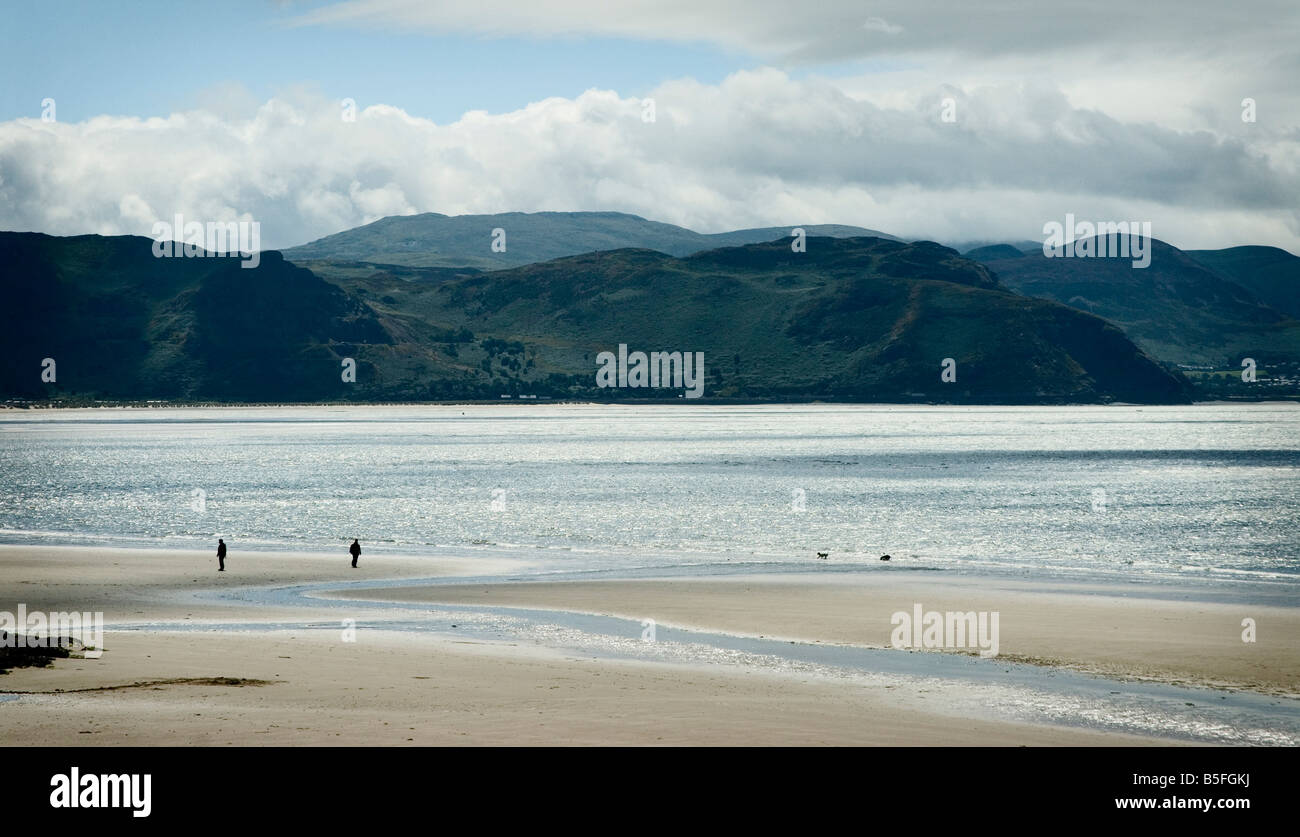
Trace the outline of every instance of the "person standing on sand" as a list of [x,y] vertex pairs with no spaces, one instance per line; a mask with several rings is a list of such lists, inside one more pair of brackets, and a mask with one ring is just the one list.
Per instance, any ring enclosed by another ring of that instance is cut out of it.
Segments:
[[217,551],[217,555],[219,562],[219,571],[225,571],[224,562],[227,552],[227,548],[223,539],[219,538],[219,542]]
[[351,566],[356,569],[357,565],[357,561],[361,552],[358,540],[355,538],[349,549],[349,552],[352,556],[352,562]]

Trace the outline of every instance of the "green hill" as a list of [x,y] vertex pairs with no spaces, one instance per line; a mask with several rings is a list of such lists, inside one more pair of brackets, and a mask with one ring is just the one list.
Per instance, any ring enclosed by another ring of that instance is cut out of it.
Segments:
[[[272,252],[265,252],[257,269],[240,268],[238,260],[223,258],[153,258],[150,238],[85,236],[61,238],[29,233],[0,233],[0,261],[6,265],[4,291],[11,302],[9,327],[0,334],[0,350],[13,361],[3,366],[0,389],[8,399],[71,395],[111,399],[206,399],[236,401],[310,400],[336,397],[339,373],[327,374],[338,353],[349,353],[351,344],[392,342],[371,310],[355,298]],[[47,357],[55,359],[57,378],[53,385],[40,380],[40,362]]]
[[[452,399],[512,396],[676,399],[681,389],[603,389],[596,386],[597,354],[619,350],[704,352],[705,398],[1010,403],[1126,401],[1161,403],[1186,401],[1187,382],[1154,363],[1108,322],[1057,303],[1011,294],[982,266],[930,241],[907,244],[876,238],[809,238],[807,253],[792,253],[788,239],[679,257],[641,248],[594,252],[484,274],[409,268],[367,270],[329,282],[268,252],[257,269],[243,269],[235,259],[154,259],[149,239],[0,233],[0,255],[11,268],[4,281],[16,315],[0,346],[12,360],[0,381],[7,399],[57,396],[255,401]],[[39,383],[39,363],[44,356],[57,359],[57,384]],[[939,380],[943,358],[956,360],[956,383]],[[341,381],[341,360],[356,359],[357,382]]]
[[[705,235],[685,228],[618,212],[519,212],[488,215],[448,216],[436,213],[389,217],[283,251],[286,259],[311,266],[314,261],[368,262],[417,267],[470,267],[489,270],[511,267],[589,252],[629,248],[649,249],[680,257],[708,249],[769,241],[789,235],[794,227],[761,228]],[[860,236],[893,237],[870,230],[842,225],[804,225],[807,236]],[[494,229],[505,231],[504,252],[492,251]]]
[[1017,259],[1025,256],[1024,252],[1009,244],[998,244],[974,248],[964,253],[964,257],[981,262],[988,262],[1003,259]]
[[1242,357],[1254,357],[1262,363],[1293,363],[1300,360],[1300,323],[1282,311],[1266,305],[1249,290],[1193,256],[1156,239],[1151,242],[1151,262],[1147,268],[1134,268],[1130,258],[1048,258],[1039,251],[1013,256],[1005,248],[992,248],[974,254],[1009,288],[1026,295],[1053,300],[1093,313],[1120,326],[1130,338],[1156,359],[1173,364],[1237,367]]
[[1242,246],[1218,250],[1186,251],[1189,256],[1201,264],[1217,272],[1250,291],[1257,299],[1273,308],[1294,318],[1300,318],[1300,258],[1280,248],[1260,246]]

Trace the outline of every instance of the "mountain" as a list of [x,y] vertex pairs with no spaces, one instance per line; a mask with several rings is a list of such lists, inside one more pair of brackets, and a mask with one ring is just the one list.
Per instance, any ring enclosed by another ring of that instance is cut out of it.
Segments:
[[1187,255],[1201,264],[1217,272],[1250,291],[1260,301],[1294,318],[1300,318],[1300,258],[1280,248],[1261,246],[1241,246],[1226,249],[1187,251]]
[[[13,316],[0,344],[12,362],[0,382],[8,399],[59,395],[110,399],[205,399],[243,402],[325,400],[430,400],[529,395],[590,398],[680,398],[683,389],[603,389],[596,386],[597,354],[627,350],[704,352],[704,395],[713,398],[1001,403],[1130,401],[1160,404],[1187,400],[1187,381],[1153,362],[1108,322],[1065,306],[1012,294],[984,267],[932,242],[907,244],[876,238],[808,238],[806,253],[792,253],[789,239],[708,251],[681,258],[642,248],[594,252],[488,273],[370,272],[332,284],[268,251],[254,270],[226,258],[154,258],[150,239],[0,233],[0,255],[10,267],[4,283]],[[40,361],[57,359],[57,383],[39,383]],[[341,380],[343,358],[356,359],[356,383]],[[939,380],[945,357],[956,362],[956,383]]]
[[[715,397],[1015,403],[1113,400],[1173,403],[1187,399],[1186,381],[1147,358],[1111,324],[1061,305],[1022,297],[1004,290],[987,270],[948,249],[926,242],[907,244],[875,238],[809,238],[806,253],[792,253],[789,240],[713,250],[679,259],[646,249],[597,252],[458,279],[432,281],[377,275],[344,286],[372,304],[381,317],[405,318],[409,330],[432,325],[442,334],[478,335],[478,345],[448,342],[424,361],[429,367],[458,362],[464,375],[490,371],[492,385],[510,393],[623,397],[654,395],[652,390],[598,390],[593,387],[597,353],[626,344],[630,351],[704,351],[708,394]],[[944,357],[957,361],[957,383],[942,383],[939,372]]]
[[802,228],[807,236],[840,238],[861,237],[872,237],[899,242],[903,240],[891,235],[874,230],[854,226],[834,224],[806,224],[780,227],[755,228],[712,234],[701,235],[703,246],[672,255],[688,255],[708,249],[768,242],[783,238],[789,239],[792,229]]
[[946,241],[941,243],[968,256],[973,251],[994,247],[1006,247],[1018,252],[1041,251],[1043,245],[1041,241],[1022,240],[1018,241]]
[[975,248],[963,253],[964,257],[981,262],[988,262],[1003,259],[1017,259],[1026,256],[1023,251],[1009,244],[995,244]]
[[[1152,238],[1150,265],[1138,269],[1128,257],[1096,258],[1045,257],[1040,250],[1011,255],[1012,248],[985,248],[972,253],[1007,287],[1025,295],[1057,301],[1097,315],[1117,325],[1151,356],[1169,364],[1200,365],[1239,369],[1242,358],[1252,357],[1263,363],[1293,364],[1300,360],[1300,322],[1257,298],[1253,293],[1198,258]],[[1286,260],[1269,261],[1285,268]],[[1094,247],[1103,240],[1094,238]]]
[[[365,262],[414,267],[470,267],[489,270],[516,266],[589,252],[629,248],[650,249],[679,257],[718,247],[770,241],[790,234],[794,226],[752,229],[713,234],[701,234],[685,228],[618,212],[540,212],[449,216],[436,213],[389,217],[283,251],[286,259],[311,266],[312,261]],[[862,228],[839,225],[803,225],[807,236],[871,236],[894,239],[886,234]],[[493,251],[494,231],[504,230],[504,252]]]
[[[104,399],[205,399],[235,401],[315,400],[337,396],[336,353],[353,352],[352,344],[393,342],[368,306],[308,271],[286,262],[277,252],[265,252],[257,269],[241,268],[237,258],[154,258],[151,238],[88,236],[61,238],[32,233],[0,233],[0,262],[7,266],[3,285],[11,318],[0,335],[0,349],[9,360],[0,374],[0,389],[6,397],[38,398],[58,393]],[[40,380],[43,359],[54,358],[56,380],[49,384]]]

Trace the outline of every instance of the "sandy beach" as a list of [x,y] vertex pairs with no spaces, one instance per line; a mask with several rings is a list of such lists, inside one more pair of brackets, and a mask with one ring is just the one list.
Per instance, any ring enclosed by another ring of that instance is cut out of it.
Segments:
[[[47,668],[19,668],[0,676],[0,742],[11,745],[629,744],[1060,745],[1169,744],[1169,739],[1039,723],[1017,723],[958,716],[927,705],[926,697],[866,681],[757,670],[736,664],[695,664],[588,657],[538,643],[473,641],[431,633],[367,628],[349,643],[336,628],[339,597],[353,599],[358,620],[379,616],[366,601],[520,607],[654,619],[663,624],[811,643],[888,646],[890,612],[913,606],[1001,611],[1001,658],[1168,683],[1208,685],[1275,695],[1294,694],[1300,681],[1299,620],[1292,609],[1129,598],[1103,592],[1047,593],[1012,584],[898,574],[594,582],[439,584],[437,578],[520,570],[509,563],[365,556],[354,571],[344,555],[233,553],[222,575],[210,555],[186,551],[0,546],[0,610],[102,610],[108,626],[102,658],[57,660]],[[319,594],[336,607],[321,611],[306,599],[262,605],[253,597],[224,594],[317,582],[350,585]],[[1247,615],[1258,623],[1258,643],[1242,644],[1240,622]],[[382,587],[393,579],[431,579],[417,586]],[[271,631],[255,623],[272,622],[292,623]]]
[[[889,647],[892,614],[923,603],[925,610],[1000,612],[1000,658],[1118,677],[1300,697],[1300,611],[1278,607],[1137,598],[1106,586],[1076,593],[1040,592],[1025,584],[951,577],[916,580],[917,573],[870,572],[820,577],[761,576],[712,580],[677,580],[449,585],[347,591],[338,597],[427,603],[512,605],[608,614],[691,628],[789,640]],[[1243,643],[1241,621],[1253,617],[1258,631],[1255,643]]]

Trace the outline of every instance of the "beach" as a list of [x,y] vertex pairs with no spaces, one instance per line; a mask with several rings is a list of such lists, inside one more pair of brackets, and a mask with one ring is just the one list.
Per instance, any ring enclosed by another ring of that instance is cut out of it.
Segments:
[[[1300,697],[1300,651],[1293,639],[1300,635],[1300,612],[1293,609],[1136,597],[1113,586],[1081,585],[1069,593],[1037,591],[1032,584],[944,577],[920,581],[903,574],[876,572],[821,578],[762,576],[708,580],[694,579],[437,586],[349,592],[349,598],[385,598],[392,601],[513,605],[620,615],[630,619],[650,618],[690,628],[806,642],[890,646],[892,627],[889,616],[921,603],[926,611],[999,612],[1001,628],[999,658],[1067,668],[1109,676]],[[1264,637],[1243,644],[1241,619],[1254,618]]]
[[[695,653],[639,655],[640,636],[606,654],[558,630],[538,633],[536,625],[571,625],[566,614],[602,614],[657,625],[661,634],[692,629],[789,644],[791,648],[878,649],[890,646],[890,613],[913,608],[998,611],[1001,628],[999,657],[987,662],[963,651],[880,651],[925,669],[939,658],[1037,671],[1103,675],[1115,684],[1138,682],[1202,688],[1210,699],[1246,694],[1291,704],[1300,682],[1300,616],[1293,608],[1145,597],[1092,584],[1067,591],[1035,589],[1035,584],[962,578],[940,573],[851,572],[829,576],[750,576],[545,582],[505,580],[527,576],[527,562],[365,555],[353,571],[345,554],[250,553],[233,550],[223,574],[210,554],[187,550],[2,545],[0,549],[0,609],[104,611],[105,651],[99,659],[65,659],[0,675],[0,741],[9,745],[370,745],[374,744],[603,745],[1078,745],[1195,743],[1195,739],[1082,724],[994,719],[920,680],[767,661],[772,653],[710,657]],[[534,615],[509,638],[494,638],[513,607]],[[1242,643],[1240,621],[1247,616],[1257,621],[1257,642]]]

